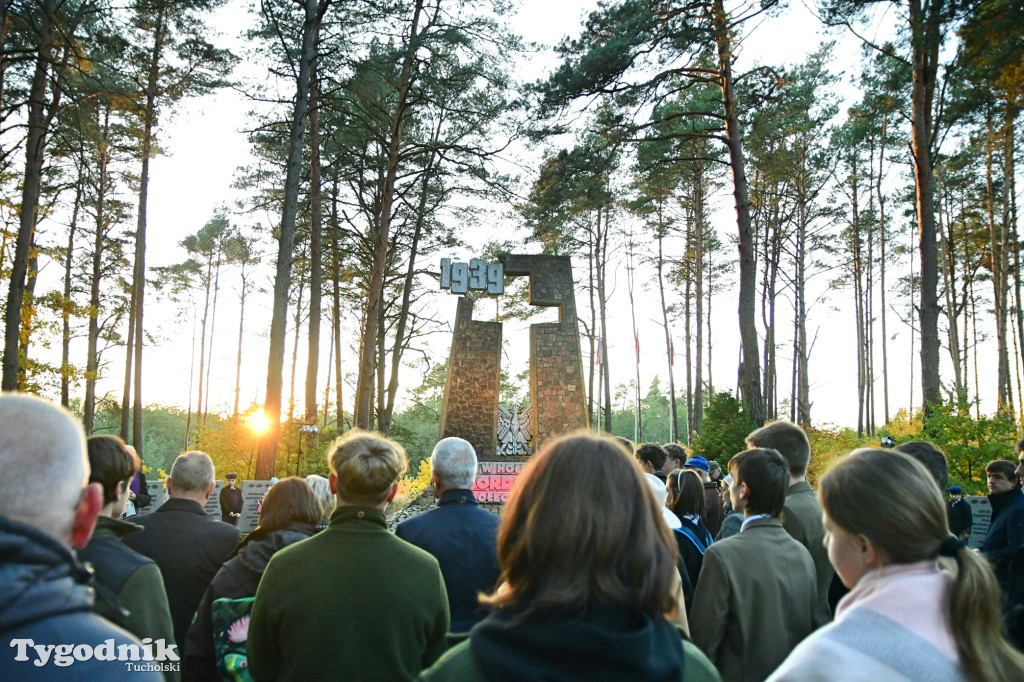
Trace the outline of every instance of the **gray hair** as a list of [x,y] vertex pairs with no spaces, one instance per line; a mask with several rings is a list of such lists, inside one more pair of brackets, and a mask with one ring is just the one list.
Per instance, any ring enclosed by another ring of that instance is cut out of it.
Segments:
[[473,447],[468,441],[455,437],[449,437],[440,441],[435,445],[431,457],[431,469],[445,487],[465,489],[471,488],[476,476],[477,468],[477,456]]
[[335,507],[336,501],[334,496],[330,490],[329,480],[322,476],[313,474],[306,477],[307,482],[313,490],[321,504],[322,512],[321,523],[326,522],[330,517]]
[[193,493],[204,494],[215,482],[215,471],[213,463],[209,455],[201,451],[192,451],[178,455],[173,464],[169,476],[172,482],[172,492],[186,494]]
[[76,505],[88,480],[90,472],[84,432],[77,419],[65,409],[35,396],[17,393],[7,393],[0,396],[0,477],[0,515],[42,531],[68,544],[67,539],[74,517]]

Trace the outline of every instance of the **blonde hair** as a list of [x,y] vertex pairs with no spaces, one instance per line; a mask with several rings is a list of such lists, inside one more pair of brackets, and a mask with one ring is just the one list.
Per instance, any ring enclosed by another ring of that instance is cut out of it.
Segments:
[[354,429],[332,442],[329,459],[331,472],[337,477],[337,495],[347,503],[360,506],[375,506],[385,501],[390,488],[408,470],[408,459],[402,446],[396,442],[375,432]]
[[[820,480],[820,496],[823,509],[832,521],[851,534],[864,536],[896,565],[939,558],[940,550],[951,538],[942,496],[932,477],[922,464],[903,453],[876,449],[861,449],[842,459]],[[942,558],[939,565],[954,572],[955,579],[948,598],[952,633],[968,679],[984,682],[1023,678],[1024,674],[1024,656],[1014,650],[1004,637],[1000,627],[1001,591],[985,558],[962,546],[955,551],[955,567],[950,559]]]

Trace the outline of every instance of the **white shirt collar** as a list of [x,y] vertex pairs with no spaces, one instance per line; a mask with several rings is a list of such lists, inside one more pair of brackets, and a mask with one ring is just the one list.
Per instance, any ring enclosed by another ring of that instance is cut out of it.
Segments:
[[745,518],[741,526],[741,532],[746,528],[748,524],[754,521],[767,518],[771,518],[773,516],[770,514],[756,514]]

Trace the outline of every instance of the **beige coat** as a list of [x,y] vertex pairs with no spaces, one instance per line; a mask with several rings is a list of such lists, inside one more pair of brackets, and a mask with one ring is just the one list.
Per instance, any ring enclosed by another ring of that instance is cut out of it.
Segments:
[[817,607],[817,592],[814,564],[806,548],[788,535],[777,518],[753,520],[739,533],[714,544],[707,550],[689,617],[692,639],[716,666],[725,682],[763,682],[806,636],[823,623]]
[[809,483],[805,481],[789,486],[781,524],[790,535],[808,549],[814,563],[817,581],[818,605],[825,619],[830,620],[831,614],[828,604],[828,591],[834,575],[834,569],[829,560],[827,550],[823,545],[824,533],[822,510],[817,495]]

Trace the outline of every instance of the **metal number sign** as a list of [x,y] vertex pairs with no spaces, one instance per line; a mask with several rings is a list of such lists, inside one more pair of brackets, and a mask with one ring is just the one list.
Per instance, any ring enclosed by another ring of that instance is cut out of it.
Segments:
[[450,258],[442,258],[441,263],[441,270],[440,285],[442,289],[449,289],[452,293],[464,294],[470,291],[485,291],[490,294],[503,294],[504,271],[502,263],[494,263],[488,264],[484,259],[471,259],[469,263],[453,263]]

